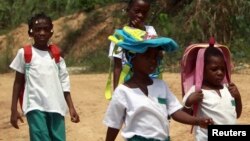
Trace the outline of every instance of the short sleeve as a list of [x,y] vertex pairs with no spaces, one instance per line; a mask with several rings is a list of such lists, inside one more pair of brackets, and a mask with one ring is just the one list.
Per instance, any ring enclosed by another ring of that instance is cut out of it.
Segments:
[[153,36],[157,36],[157,34],[155,28],[152,26],[145,26],[146,30],[147,31],[149,35]]
[[121,128],[123,123],[124,123],[125,111],[126,110],[123,95],[122,97],[123,93],[118,89],[116,89],[113,95],[112,99],[109,104],[104,118],[103,123],[107,126],[112,128],[119,129]]
[[64,59],[61,57],[60,56],[59,68],[60,66],[59,70],[59,74],[60,80],[62,87],[63,91],[66,92],[70,92],[70,86],[69,73],[68,73]]
[[183,104],[185,105],[187,99],[194,91],[195,93],[195,86],[192,86],[187,92],[184,96],[182,100]]
[[123,57],[123,53],[122,48],[118,47],[116,51],[114,51],[115,47],[115,43],[113,42],[110,43],[109,54],[109,58],[113,59],[113,57],[119,58],[122,59]]
[[177,98],[170,90],[167,84],[166,85],[165,89],[166,87],[167,97],[167,108],[170,116],[172,114],[183,107]]
[[22,48],[18,50],[17,54],[9,66],[10,68],[16,71],[24,74],[25,70],[24,68],[25,64],[24,57],[24,52],[23,48]]

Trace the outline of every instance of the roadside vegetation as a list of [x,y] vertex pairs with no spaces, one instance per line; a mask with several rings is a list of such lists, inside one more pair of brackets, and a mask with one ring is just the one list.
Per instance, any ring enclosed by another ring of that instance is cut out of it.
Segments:
[[[165,70],[168,71],[178,72],[179,64],[183,50],[190,44],[193,43],[207,42],[210,37],[214,36],[217,42],[228,46],[231,50],[233,59],[235,64],[250,64],[249,59],[250,61],[250,37],[250,0],[225,0],[221,1],[213,0],[157,0],[152,6],[149,18],[147,22],[155,27],[157,32],[161,36],[167,36],[176,40],[180,47],[179,51],[165,56]],[[86,21],[79,30],[68,33],[61,46],[64,50],[64,51],[68,66],[77,66],[84,67],[83,72],[108,72],[109,60],[107,57],[107,53],[109,42],[105,37],[113,32],[115,28],[120,27],[127,22],[124,3],[129,0],[53,0],[0,0],[0,35],[4,35],[15,28],[22,23],[27,23],[27,20],[32,14],[43,11],[55,20],[61,17],[78,12],[84,12],[88,16]],[[76,44],[74,43],[80,38],[84,38],[86,30],[101,23],[107,22],[107,20],[112,15],[112,22],[108,23],[108,27],[101,29],[91,42],[93,41],[93,44],[88,43]],[[0,72],[9,72],[8,65],[13,58],[11,47],[1,47],[0,66]],[[95,10],[100,8],[117,3],[121,3],[121,6],[119,10],[114,10],[112,14],[109,15]],[[70,51],[75,49],[75,52],[79,52],[79,48],[83,48],[87,48],[85,53],[82,53],[82,56],[76,56],[74,52]],[[13,37],[8,37],[10,43]]]

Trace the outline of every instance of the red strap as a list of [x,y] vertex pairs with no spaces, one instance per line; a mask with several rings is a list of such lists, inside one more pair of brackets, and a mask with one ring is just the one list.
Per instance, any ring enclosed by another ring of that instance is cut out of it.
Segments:
[[31,45],[28,45],[24,46],[24,55],[25,63],[30,63],[32,58],[32,50]]
[[[30,63],[32,58],[32,49],[31,45],[26,45],[23,47],[24,51],[24,57],[25,63]],[[23,80],[23,83],[22,81],[19,97],[19,101],[21,109],[22,109],[23,101],[24,90],[25,84],[25,80]]]
[[60,59],[60,50],[58,46],[54,44],[52,45],[49,46],[49,47],[53,57],[54,58],[56,63],[59,63]]
[[[31,45],[26,45],[22,48],[24,48],[24,57],[25,63],[30,63],[32,58],[32,49]],[[52,54],[53,58],[55,58],[55,62],[58,63],[59,63],[60,59],[60,50],[58,46],[54,45],[50,45],[49,48]],[[25,81],[24,81],[21,87],[19,98],[20,106],[22,107],[23,102],[23,98],[25,83]]]
[[[60,50],[58,46],[54,44],[53,45],[49,45],[49,48],[52,54],[52,57],[55,58],[55,62],[58,63],[59,63],[60,59]],[[30,63],[32,58],[32,49],[31,45],[28,45],[24,46],[24,55],[25,63]]]

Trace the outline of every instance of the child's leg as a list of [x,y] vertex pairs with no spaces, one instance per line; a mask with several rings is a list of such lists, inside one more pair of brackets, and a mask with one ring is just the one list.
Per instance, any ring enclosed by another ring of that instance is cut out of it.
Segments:
[[48,126],[49,134],[51,138],[52,141],[64,141],[66,140],[65,125],[65,121],[63,116],[57,113],[47,113],[48,115]]
[[50,139],[48,130],[46,122],[46,113],[36,110],[26,113],[28,114],[26,115],[29,126],[30,141],[49,141],[52,139]]

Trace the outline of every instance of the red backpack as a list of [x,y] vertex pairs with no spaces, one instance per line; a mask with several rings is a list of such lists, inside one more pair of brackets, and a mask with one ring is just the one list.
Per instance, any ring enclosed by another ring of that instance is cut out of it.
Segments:
[[[21,108],[22,109],[23,102],[23,98],[25,86],[26,76],[28,76],[29,72],[30,64],[32,57],[32,46],[30,45],[26,45],[22,48],[24,49],[24,53],[25,67],[25,79],[23,83],[21,84],[21,88],[19,96],[19,100]],[[49,50],[52,56],[52,58],[54,58],[57,65],[58,65],[58,64],[60,60],[60,50],[58,46],[53,44],[51,45],[49,45]]]

